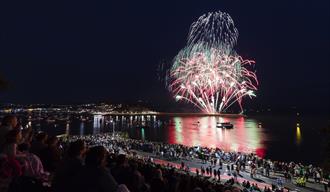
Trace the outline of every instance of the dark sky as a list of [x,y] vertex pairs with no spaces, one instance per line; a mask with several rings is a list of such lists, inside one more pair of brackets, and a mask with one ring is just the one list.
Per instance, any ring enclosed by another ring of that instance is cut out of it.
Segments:
[[230,1],[213,0],[187,1],[167,1],[106,1],[102,2],[86,1],[70,1],[53,3],[49,1],[1,4],[0,13],[0,74],[11,84],[8,90],[0,92],[0,102],[31,103],[64,103],[94,101],[136,101],[140,99],[165,105],[171,100],[170,94],[157,79],[157,66],[163,61],[170,62],[180,49],[184,47],[190,24],[204,13],[221,10],[231,15],[240,34],[236,48],[237,52],[245,58],[254,59],[260,84],[257,98],[248,102],[251,107],[269,106],[274,107],[287,107],[296,106],[300,108],[329,109],[330,87],[330,4],[328,0],[308,0]]

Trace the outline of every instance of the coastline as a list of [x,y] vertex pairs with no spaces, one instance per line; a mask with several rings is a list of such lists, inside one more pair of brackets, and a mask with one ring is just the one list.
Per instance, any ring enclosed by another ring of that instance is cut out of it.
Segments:
[[153,112],[149,113],[95,113],[95,115],[105,115],[103,116],[110,115],[127,116],[144,115],[148,115],[165,116],[195,116],[199,117],[203,116],[207,116],[232,117],[247,117],[247,115],[241,114],[220,113],[209,113],[211,114],[203,113],[179,113],[161,112]]

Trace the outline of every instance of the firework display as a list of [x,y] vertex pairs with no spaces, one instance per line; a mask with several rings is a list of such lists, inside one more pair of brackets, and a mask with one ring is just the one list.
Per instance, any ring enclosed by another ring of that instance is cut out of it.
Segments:
[[188,37],[187,47],[192,48],[191,52],[204,49],[217,48],[221,52],[229,55],[237,41],[238,37],[238,31],[235,26],[233,21],[229,14],[218,11],[220,12],[210,13],[203,15],[195,22],[191,25]]
[[216,113],[223,112],[235,103],[237,103],[242,111],[242,99],[244,96],[255,97],[254,92],[257,88],[258,83],[257,78],[254,72],[250,70],[255,62],[251,60],[245,60],[236,53],[233,48],[237,41],[238,35],[238,31],[235,27],[232,18],[226,13],[217,12],[213,13],[209,13],[200,17],[197,21],[192,24],[189,33],[187,46],[178,53],[174,60],[173,65],[169,73],[169,82],[168,86],[170,90],[174,95],[176,99],[186,101],[193,104],[206,113]]

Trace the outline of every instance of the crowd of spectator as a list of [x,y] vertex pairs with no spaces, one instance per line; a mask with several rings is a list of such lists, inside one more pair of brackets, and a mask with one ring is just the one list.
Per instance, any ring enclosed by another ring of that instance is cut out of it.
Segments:
[[[324,174],[321,168],[310,165],[306,166],[302,165],[301,163],[273,161],[261,158],[252,153],[231,152],[227,152],[219,148],[212,148],[196,146],[186,146],[178,144],[171,144],[158,142],[154,142],[124,138],[115,138],[115,140],[111,134],[101,134],[99,135],[72,136],[70,140],[83,139],[90,145],[101,145],[106,146],[109,150],[114,152],[120,148],[128,152],[132,150],[143,151],[151,153],[162,158],[164,158],[170,161],[175,160],[199,161],[205,164],[211,164],[211,167],[217,165],[222,167],[225,163],[228,170],[233,173],[239,174],[240,171],[249,171],[251,177],[258,177],[259,174],[268,177],[280,175],[288,180],[292,180],[294,178],[298,178],[313,179],[316,183],[320,183],[323,178],[329,177],[328,175]],[[207,168],[201,167],[202,170]],[[209,170],[213,172],[215,170]]]

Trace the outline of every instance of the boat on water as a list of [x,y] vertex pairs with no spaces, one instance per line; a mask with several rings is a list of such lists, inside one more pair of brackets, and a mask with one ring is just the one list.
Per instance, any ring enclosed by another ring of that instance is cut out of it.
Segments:
[[199,125],[199,121],[195,122],[197,123],[193,123],[193,125]]
[[216,127],[219,128],[232,129],[234,127],[232,123],[228,122],[217,122]]

